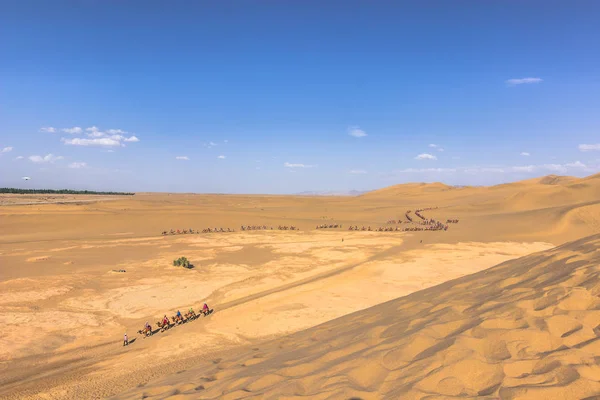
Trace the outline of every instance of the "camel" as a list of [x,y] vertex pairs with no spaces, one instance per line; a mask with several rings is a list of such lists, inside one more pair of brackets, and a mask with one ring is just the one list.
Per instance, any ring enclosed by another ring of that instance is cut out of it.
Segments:
[[192,312],[188,312],[184,315],[186,319],[187,320],[193,320],[197,318],[198,316],[195,312],[191,311]]
[[157,324],[158,327],[161,331],[162,332],[171,328],[172,326],[168,321],[165,323],[162,321],[158,321]]
[[203,308],[202,310],[201,308],[200,313],[205,317],[211,314],[214,310],[212,309],[208,309],[208,311],[205,311]]
[[151,327],[144,327],[143,329],[139,330],[138,331],[139,334],[144,335],[144,337],[147,337],[152,336],[153,332]]

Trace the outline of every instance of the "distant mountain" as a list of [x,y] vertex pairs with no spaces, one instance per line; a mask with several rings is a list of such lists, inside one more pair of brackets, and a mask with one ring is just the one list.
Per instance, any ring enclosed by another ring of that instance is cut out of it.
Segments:
[[357,196],[367,192],[368,191],[349,190],[351,191],[305,191],[298,193],[294,194],[296,195],[305,196]]

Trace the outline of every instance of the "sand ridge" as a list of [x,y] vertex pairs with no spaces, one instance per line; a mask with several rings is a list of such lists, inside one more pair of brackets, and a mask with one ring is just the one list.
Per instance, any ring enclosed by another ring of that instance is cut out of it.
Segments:
[[190,370],[117,396],[121,399],[146,398],[164,398],[177,393],[179,398],[231,399],[238,398],[293,398],[297,397],[324,398],[402,398],[411,399],[452,397],[502,399],[535,398],[561,399],[590,397],[600,392],[600,381],[597,364],[600,329],[599,292],[600,234],[548,251],[534,254],[385,303],[261,345],[213,362],[205,362]]

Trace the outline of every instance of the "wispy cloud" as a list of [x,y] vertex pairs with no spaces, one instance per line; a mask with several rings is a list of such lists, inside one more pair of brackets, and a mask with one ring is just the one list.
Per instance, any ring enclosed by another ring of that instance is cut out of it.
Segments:
[[539,83],[543,81],[541,78],[529,77],[527,78],[509,79],[505,82],[510,86],[512,86],[524,84],[530,84]]
[[446,174],[461,173],[473,175],[495,173],[499,174],[522,173],[532,174],[537,173],[541,174],[546,173],[566,173],[570,171],[576,172],[577,170],[589,172],[594,171],[599,168],[595,169],[579,161],[562,164],[521,165],[522,166],[509,166],[505,167],[497,166],[473,166],[450,168],[409,168],[393,171],[390,173],[382,174],[390,177],[394,177],[400,174]]
[[25,158],[22,156],[18,156],[14,159],[16,160],[20,160]]
[[203,144],[205,147],[210,148],[217,146],[218,144],[212,141]]
[[580,151],[584,152],[591,151],[596,151],[600,150],[600,144],[580,144],[578,147]]
[[216,158],[220,159],[224,159],[227,157],[223,155],[220,155]]
[[433,155],[426,153],[422,153],[415,157],[416,160],[437,160],[437,156]]
[[40,127],[40,132],[50,133],[54,133],[56,132],[56,128],[52,127],[42,127],[41,129]]
[[7,153],[13,150],[13,147],[12,147],[8,146],[10,147],[5,147],[0,150],[0,153]]
[[530,156],[530,153],[528,152],[521,152],[520,155],[523,156]]
[[367,133],[363,130],[361,129],[357,126],[353,126],[348,128],[348,135],[358,138],[365,137],[367,136]]
[[187,156],[176,156],[175,158],[178,160],[184,160],[188,161],[189,159],[189,157]]
[[73,162],[68,165],[69,168],[76,169],[86,168],[87,167],[87,163],[85,162]]
[[52,163],[56,161],[64,159],[64,157],[60,156],[55,156],[52,154],[47,154],[46,156],[42,156],[36,155],[29,156],[29,160],[35,163]]
[[71,128],[63,128],[62,131],[66,133],[73,134],[79,134],[83,132],[83,129],[80,127],[73,127]]
[[[98,127],[93,126],[85,129],[86,134],[88,138],[75,138],[71,139],[65,138],[61,138],[61,141],[66,145],[80,146],[97,147],[125,147],[125,143],[135,143],[141,141],[135,134],[128,137],[123,135],[128,134],[127,131],[120,129],[109,129],[105,131],[101,131]],[[69,129],[72,131],[68,133],[74,133],[74,130],[80,130],[77,133],[84,132],[80,127],[75,127]],[[62,130],[68,132],[68,130]]]
[[115,139],[106,137],[104,138],[97,138],[91,139],[81,138],[67,139],[63,138],[61,139],[66,145],[81,146],[86,146],[113,147],[124,146],[119,139]]
[[314,166],[305,164],[299,163],[293,163],[285,162],[284,165],[284,167],[291,168],[311,168]]
[[[120,129],[109,129],[105,132],[108,134],[113,135],[119,135],[125,134],[129,133],[125,131]],[[93,127],[91,128],[96,128],[96,132],[98,129],[97,127]]]
[[350,170],[349,173],[352,174],[366,174],[367,172],[367,171],[359,169],[354,169],[356,170]]

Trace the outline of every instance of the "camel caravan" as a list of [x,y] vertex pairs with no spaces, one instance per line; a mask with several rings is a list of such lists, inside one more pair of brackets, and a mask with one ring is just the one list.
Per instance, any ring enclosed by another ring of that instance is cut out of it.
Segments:
[[[172,229],[169,231],[162,231],[161,234],[163,236],[172,235],[189,234],[212,233],[231,233],[235,232],[235,229],[229,228],[218,228],[207,228],[200,230],[188,229],[176,230]],[[272,226],[270,228],[265,225],[241,225],[241,231],[269,230],[275,230]],[[297,231],[300,229],[294,226],[280,225],[277,228],[277,230],[292,230]]]
[[153,335],[158,332],[163,332],[178,325],[192,321],[200,317],[201,315],[205,317],[211,314],[214,310],[209,308],[205,302],[201,310],[201,311],[197,313],[191,307],[183,316],[179,310],[178,310],[176,314],[169,319],[166,314],[165,314],[161,320],[156,322],[158,329],[153,331],[151,324],[147,322],[146,323],[143,329],[138,330],[138,334],[141,334],[145,338]]
[[395,227],[382,227],[376,228],[374,229],[369,226],[367,227],[363,226],[360,228],[357,226],[351,226],[347,229],[350,231],[368,231],[385,232],[400,231],[402,230],[398,227],[394,228]]
[[[275,229],[271,226],[269,229],[266,225],[242,225],[241,228],[242,231],[264,230],[273,230]],[[277,228],[277,230],[292,230],[297,231],[300,229],[294,226],[280,225]]]
[[340,224],[322,224],[316,226],[316,229],[329,229],[342,228],[342,225]]
[[169,235],[190,234],[211,233],[228,233],[235,232],[235,230],[230,228],[207,228],[202,230],[186,229],[181,230],[179,229],[175,230],[171,229],[170,231],[163,231],[160,233],[164,236]]
[[[365,227],[351,226],[347,229],[350,231],[364,231],[387,232],[393,232],[432,231],[448,231],[448,224],[453,223],[458,223],[458,219],[448,219],[445,224],[432,218],[427,218],[421,213],[424,211],[436,209],[438,207],[430,207],[426,208],[421,208],[414,211],[414,213],[410,210],[406,211],[404,215],[407,221],[397,220],[392,219],[387,221],[386,224],[415,224],[402,229],[398,227],[386,227],[372,228],[369,226]],[[412,215],[414,215],[419,219],[413,219]],[[421,225],[419,226],[413,226],[415,225]]]

